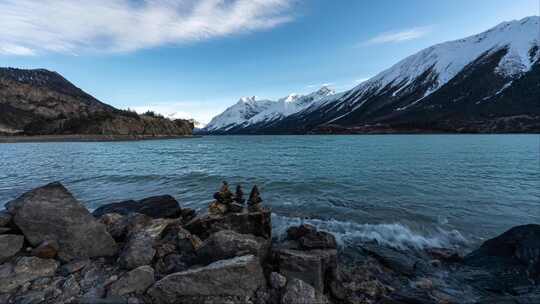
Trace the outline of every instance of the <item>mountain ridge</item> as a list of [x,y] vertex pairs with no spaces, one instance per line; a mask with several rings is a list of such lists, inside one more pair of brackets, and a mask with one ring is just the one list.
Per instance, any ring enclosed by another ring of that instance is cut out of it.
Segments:
[[169,120],[152,113],[148,115],[139,115],[135,112],[120,110],[98,100],[73,84],[58,73],[42,69],[34,69],[0,68],[0,124],[0,135],[107,135],[138,136],[158,136],[191,135],[193,128],[193,123],[185,120]]
[[[533,100],[540,98],[539,65],[540,17],[533,16],[519,20],[504,22],[484,32],[461,39],[436,44],[407,57],[368,80],[347,91],[337,94],[324,102],[314,104],[282,118],[265,124],[240,125],[227,130],[205,130],[211,133],[234,134],[283,134],[401,132],[479,132],[483,133],[502,132],[540,132],[540,105]],[[516,85],[523,90],[515,90]]]

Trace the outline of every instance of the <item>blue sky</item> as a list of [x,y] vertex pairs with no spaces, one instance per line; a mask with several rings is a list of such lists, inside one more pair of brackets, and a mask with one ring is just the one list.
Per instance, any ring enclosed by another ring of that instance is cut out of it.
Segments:
[[426,0],[406,1],[384,0],[375,1],[343,0],[161,0],[100,0],[86,1],[44,0],[0,0],[0,66],[27,68],[44,68],[57,71],[81,88],[103,101],[120,108],[149,109],[182,117],[192,117],[204,123],[243,96],[257,96],[261,98],[278,98],[293,93],[308,93],[327,83],[338,91],[351,88],[407,56],[433,44],[481,32],[501,22],[539,14],[539,0],[456,0],[440,1]]

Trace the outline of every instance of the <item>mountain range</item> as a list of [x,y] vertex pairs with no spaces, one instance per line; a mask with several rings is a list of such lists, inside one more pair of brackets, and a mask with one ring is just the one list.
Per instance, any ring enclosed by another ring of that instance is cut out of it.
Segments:
[[254,97],[243,98],[214,118],[201,132],[213,134],[278,134],[436,132],[498,133],[507,132],[540,132],[540,16],[533,16],[519,20],[502,23],[482,33],[461,39],[434,45],[406,58],[372,78],[345,92],[337,93],[326,87],[307,95],[293,95],[277,100],[258,100]]
[[98,100],[72,84],[58,73],[42,69],[29,70],[10,68],[0,68],[0,135],[107,135],[138,136],[162,136],[191,135],[193,128],[193,123],[186,120],[170,120],[151,112],[140,115],[132,111],[119,110]]

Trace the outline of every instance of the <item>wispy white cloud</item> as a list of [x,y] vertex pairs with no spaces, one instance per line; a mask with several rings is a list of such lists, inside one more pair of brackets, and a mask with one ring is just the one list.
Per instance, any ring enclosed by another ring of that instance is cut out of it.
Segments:
[[425,26],[421,27],[416,27],[395,31],[385,32],[373,37],[370,39],[360,44],[361,46],[370,45],[392,43],[397,43],[417,39],[425,36],[431,33],[434,27],[431,26]]
[[306,88],[311,89],[318,89],[324,87],[330,87],[334,85],[333,81],[328,83],[315,84],[307,85]]
[[34,55],[44,52],[55,52],[73,54],[89,51],[96,52],[129,52],[163,45],[189,43],[246,32],[269,29],[293,20],[291,0],[131,0],[103,0],[81,1],[57,0],[0,0],[0,54],[17,55]]

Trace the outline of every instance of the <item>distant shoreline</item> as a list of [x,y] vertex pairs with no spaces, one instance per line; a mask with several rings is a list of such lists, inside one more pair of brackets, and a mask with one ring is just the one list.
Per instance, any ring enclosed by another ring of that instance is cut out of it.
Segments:
[[103,142],[126,141],[155,140],[182,139],[197,138],[203,137],[200,135],[177,135],[173,136],[171,135],[157,136],[141,135],[37,135],[35,136],[0,136],[0,143],[29,143],[52,142]]

